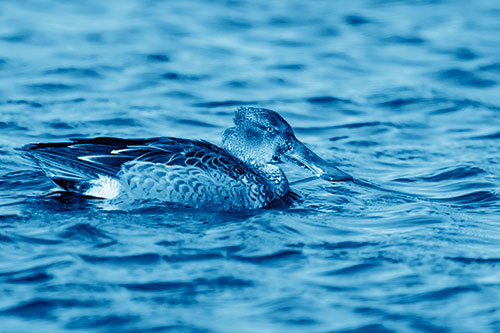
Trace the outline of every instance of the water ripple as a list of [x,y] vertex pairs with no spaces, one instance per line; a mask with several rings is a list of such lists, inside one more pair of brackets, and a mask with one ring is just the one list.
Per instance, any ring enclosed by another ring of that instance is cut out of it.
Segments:
[[264,255],[246,256],[240,255],[233,255],[232,258],[245,262],[268,265],[276,264],[276,261],[287,261],[293,258],[296,260],[302,257],[302,252],[297,250],[283,250],[275,253],[268,254]]
[[80,257],[85,261],[89,263],[96,264],[101,264],[128,265],[146,265],[157,264],[161,259],[159,255],[155,253],[148,253],[144,254],[133,255],[123,256],[99,256],[81,255]]
[[495,264],[500,263],[500,258],[477,258],[457,257],[446,257],[447,259],[466,264],[476,263],[479,264]]
[[[51,69],[44,72],[45,75],[57,75],[68,76],[78,78],[101,78],[101,74],[97,71],[93,69],[87,68],[66,67],[62,68]],[[42,87],[46,89],[48,87]]]
[[477,176],[486,172],[480,168],[469,166],[460,166],[452,169],[447,168],[436,171],[436,174],[427,176],[416,177],[410,178],[401,178],[395,179],[395,181],[408,182],[422,181],[433,182],[438,182],[442,181],[451,180],[463,179]]
[[35,84],[25,85],[27,86],[25,87],[34,92],[41,93],[54,93],[63,92],[76,89],[75,88],[75,87],[71,85],[59,83],[37,83],[39,84]]
[[82,308],[80,307],[89,308],[96,307],[103,304],[101,302],[93,300],[84,301],[75,299],[34,299],[20,304],[5,310],[1,312],[10,315],[14,315],[32,319],[37,318],[44,318],[51,317],[54,310],[58,308]]
[[472,72],[461,69],[455,68],[451,68],[453,69],[444,70],[437,73],[437,77],[443,80],[460,85],[477,88],[483,88],[495,86],[497,82],[493,80],[480,77],[480,76]]
[[216,101],[197,103],[194,104],[195,107],[209,108],[228,107],[242,106],[249,105],[255,105],[259,104],[258,102],[254,101],[249,101],[231,100],[227,100],[225,101]]
[[470,193],[453,197],[437,199],[441,201],[448,202],[464,205],[468,207],[482,207],[489,206],[494,203],[499,202],[500,199],[498,195],[495,194],[488,191],[478,191]]

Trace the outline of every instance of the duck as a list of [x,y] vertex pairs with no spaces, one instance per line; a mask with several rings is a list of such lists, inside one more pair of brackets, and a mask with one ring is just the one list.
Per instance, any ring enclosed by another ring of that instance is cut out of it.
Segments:
[[129,139],[106,137],[71,139],[67,142],[43,143],[28,144],[20,149],[25,157],[35,162],[37,166],[60,190],[91,197],[107,199],[126,198],[134,200],[152,200],[200,209],[212,209],[224,211],[262,209],[290,193],[290,185],[284,172],[280,167],[280,163],[292,163],[305,168],[317,177],[330,181],[346,181],[354,178],[320,157],[296,138],[292,128],[286,120],[273,110],[254,107],[240,107],[235,111],[234,126],[224,130],[221,147],[203,140],[168,137]]

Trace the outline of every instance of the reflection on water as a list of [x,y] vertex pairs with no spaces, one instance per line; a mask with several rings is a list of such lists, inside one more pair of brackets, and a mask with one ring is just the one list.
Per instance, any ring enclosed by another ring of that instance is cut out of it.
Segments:
[[[500,179],[500,109],[499,4],[494,1],[314,1],[191,1],[187,2],[125,1],[2,1],[0,7],[0,313],[3,330],[16,331],[225,332],[449,332],[494,332],[500,330],[499,257]],[[320,180],[299,182],[309,174],[293,167],[285,170],[301,199],[293,205],[241,214],[201,212],[148,204],[123,209],[102,201],[66,195],[50,195],[51,184],[13,150],[27,143],[96,136],[142,137],[161,136],[200,138],[219,144],[223,130],[231,125],[234,110],[242,104],[276,109],[289,121],[302,141],[355,177],[355,182],[331,183]]]

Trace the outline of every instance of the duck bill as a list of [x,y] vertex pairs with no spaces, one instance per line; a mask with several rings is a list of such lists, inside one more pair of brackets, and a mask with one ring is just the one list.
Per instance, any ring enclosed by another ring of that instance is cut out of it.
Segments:
[[291,150],[285,154],[286,159],[304,167],[314,174],[323,179],[330,181],[342,181],[353,180],[352,176],[337,168],[317,155],[298,140],[295,140]]

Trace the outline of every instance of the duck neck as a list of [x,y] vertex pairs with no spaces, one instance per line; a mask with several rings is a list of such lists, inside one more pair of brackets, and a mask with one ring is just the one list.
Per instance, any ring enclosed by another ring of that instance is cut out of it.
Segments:
[[265,178],[274,194],[277,198],[283,197],[289,190],[289,186],[288,181],[283,171],[276,165],[267,163],[263,164],[257,163],[255,162],[250,164],[253,168],[258,170],[261,175]]
[[256,150],[250,150],[243,147],[238,139],[237,134],[233,128],[229,128],[225,132],[223,137],[222,148],[249,166],[253,170],[257,171],[265,179],[269,185],[271,190],[276,198],[279,198],[285,195],[289,189],[288,181],[284,173],[278,166],[264,162],[262,158],[266,155]]

